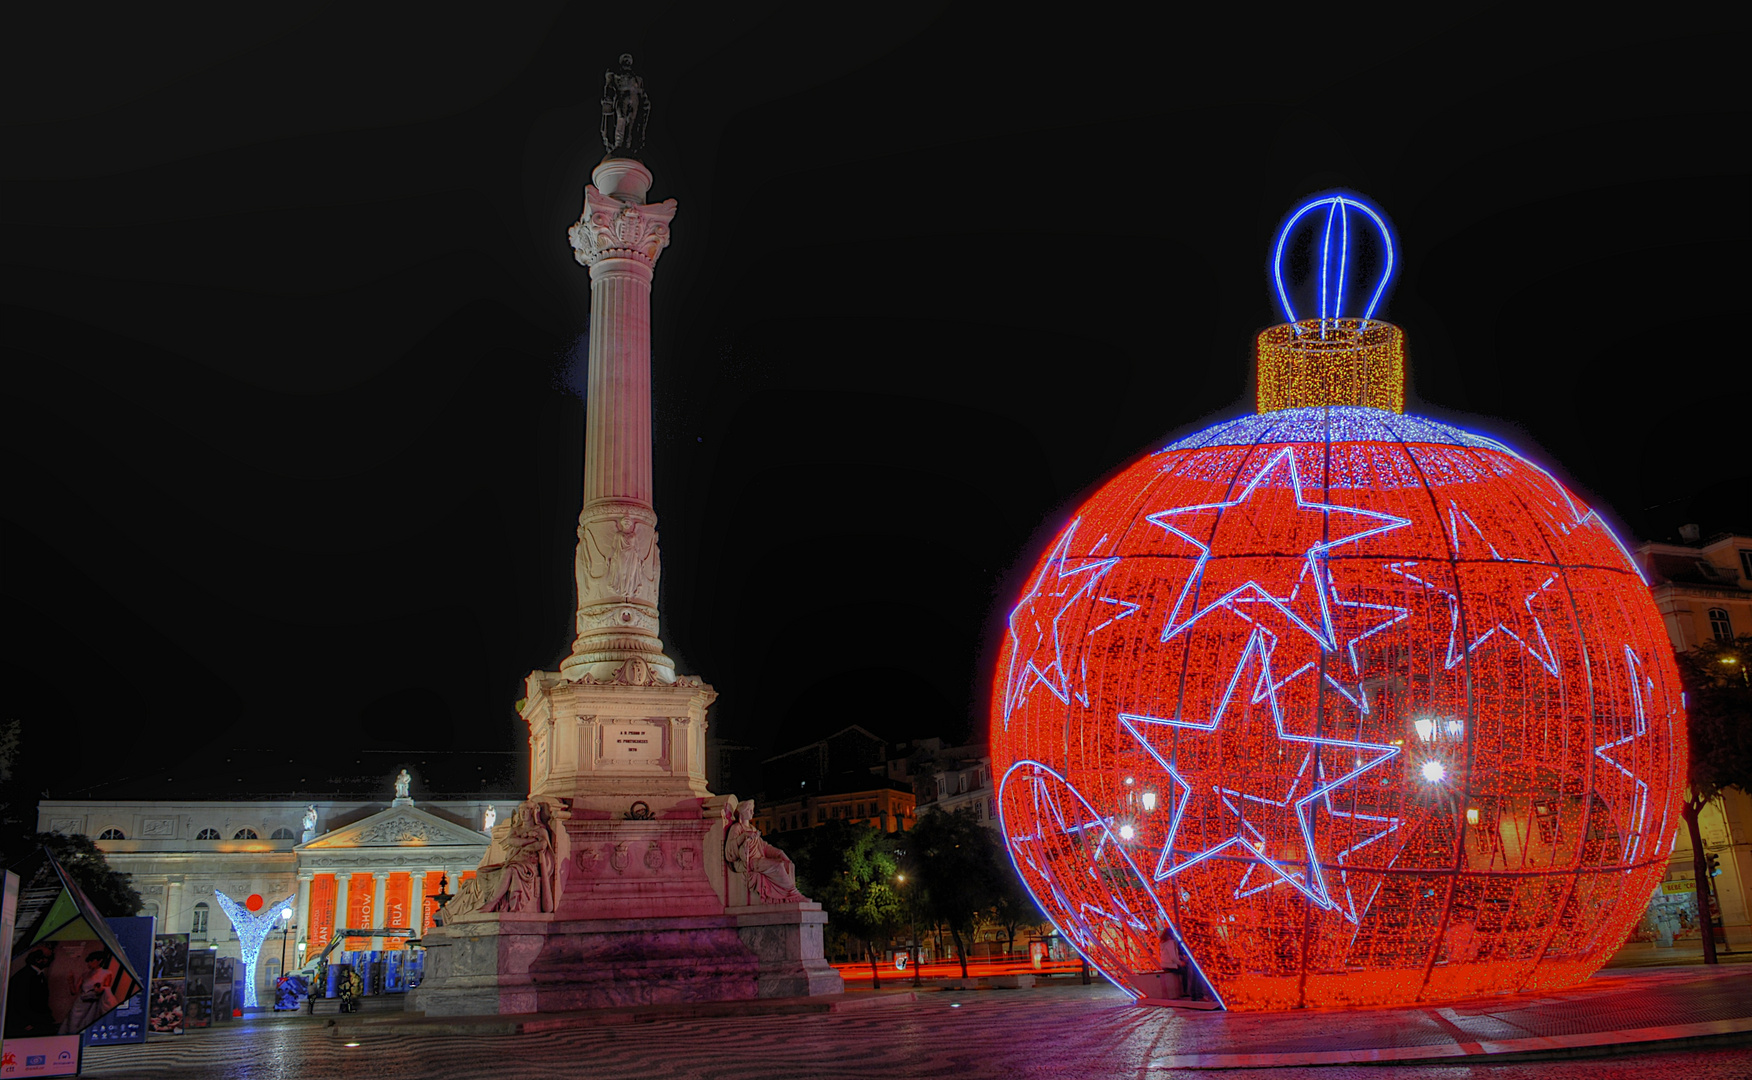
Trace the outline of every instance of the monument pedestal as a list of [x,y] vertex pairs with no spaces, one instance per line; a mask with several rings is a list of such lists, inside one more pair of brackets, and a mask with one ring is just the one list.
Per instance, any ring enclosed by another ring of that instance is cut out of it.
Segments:
[[530,674],[522,712],[531,729],[532,793],[510,822],[497,826],[477,876],[447,909],[444,926],[428,932],[426,968],[421,986],[410,992],[406,1007],[433,1015],[545,1012],[644,1004],[802,996],[841,992],[844,982],[823,956],[824,911],[813,902],[763,903],[746,876],[727,863],[725,841],[733,797],[709,795],[703,779],[704,713],[715,692],[696,679],[661,685],[565,679],[549,671]]
[[819,904],[810,902],[801,904],[739,906],[726,909],[735,920],[740,941],[758,958],[757,998],[803,997],[844,992],[843,977],[825,960],[823,936],[828,917]]
[[759,959],[741,942],[734,917],[720,916],[594,920],[559,920],[510,916],[463,921],[429,934],[426,970],[421,986],[410,992],[407,1007],[433,1016],[549,1012],[643,1004],[752,999],[759,996]]

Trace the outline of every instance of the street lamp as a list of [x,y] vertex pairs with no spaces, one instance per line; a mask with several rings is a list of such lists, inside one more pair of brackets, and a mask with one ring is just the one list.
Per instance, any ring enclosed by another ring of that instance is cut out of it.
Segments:
[[[909,949],[911,955],[912,981],[915,987],[922,986],[922,981],[919,966],[917,921],[915,907],[908,899],[907,907],[912,930],[912,938]],[[896,880],[899,885],[904,886],[906,882],[906,875],[902,872],[896,875]]]
[[[279,913],[282,920],[282,952],[280,973],[283,979],[286,974],[284,969],[287,939],[289,935],[289,922],[293,913],[291,907],[283,907]],[[278,993],[276,987],[276,1006],[278,1003]]]

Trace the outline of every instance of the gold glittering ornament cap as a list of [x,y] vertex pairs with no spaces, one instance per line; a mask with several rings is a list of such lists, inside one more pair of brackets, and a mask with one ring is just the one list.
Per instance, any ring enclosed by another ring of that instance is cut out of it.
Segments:
[[[1256,340],[1257,410],[1261,413],[1294,408],[1335,406],[1366,407],[1403,414],[1405,382],[1404,334],[1397,326],[1373,317],[1388,290],[1396,265],[1393,233],[1380,209],[1351,192],[1334,192],[1309,198],[1286,217],[1274,244],[1271,274],[1286,322],[1262,331]],[[1296,304],[1318,313],[1314,318],[1298,318]],[[1345,316],[1347,305],[1360,314]]]
[[1292,408],[1331,406],[1365,407],[1404,413],[1405,364],[1404,333],[1395,325],[1380,320],[1348,318],[1344,319],[1313,319],[1273,326],[1261,332],[1256,339],[1257,411],[1261,413]]

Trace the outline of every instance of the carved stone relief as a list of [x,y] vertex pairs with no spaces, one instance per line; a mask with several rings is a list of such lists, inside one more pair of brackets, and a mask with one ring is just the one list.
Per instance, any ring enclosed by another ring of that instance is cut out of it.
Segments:
[[611,864],[617,873],[623,873],[630,862],[630,843],[625,841],[615,844],[610,859]]
[[585,208],[580,220],[569,228],[568,235],[578,263],[588,266],[604,258],[636,258],[652,267],[670,240],[670,224],[677,210],[677,203],[673,198],[658,204],[625,203],[601,192],[592,184],[585,187]]
[[426,824],[409,817],[397,817],[376,824],[358,834],[355,842],[362,845],[389,844],[415,842],[432,842],[441,839],[437,833]]
[[651,842],[644,856],[644,862],[648,869],[655,871],[660,871],[664,863],[664,855],[660,844],[656,842]]
[[[656,608],[661,561],[657,533],[651,522],[624,513],[617,516],[591,519],[580,524],[575,558],[580,608],[599,604],[632,603]],[[607,613],[608,625],[631,624],[636,615],[625,608]]]
[[696,864],[698,855],[696,848],[685,846],[678,849],[675,854],[676,865],[683,870],[692,870]]

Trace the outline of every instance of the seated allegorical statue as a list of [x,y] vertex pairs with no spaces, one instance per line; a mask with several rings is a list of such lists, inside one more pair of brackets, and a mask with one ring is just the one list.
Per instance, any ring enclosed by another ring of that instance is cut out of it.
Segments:
[[797,890],[794,863],[781,850],[767,843],[752,821],[755,805],[752,800],[738,801],[732,794],[725,805],[724,812],[727,824],[724,853],[726,863],[743,877],[751,894],[766,904],[802,903],[808,900]]
[[545,820],[544,806],[536,802],[524,802],[517,807],[503,836],[495,838],[504,854],[501,862],[480,866],[474,878],[462,883],[444,911],[448,919],[478,912],[528,913],[553,911],[555,903],[555,863],[552,838]]

